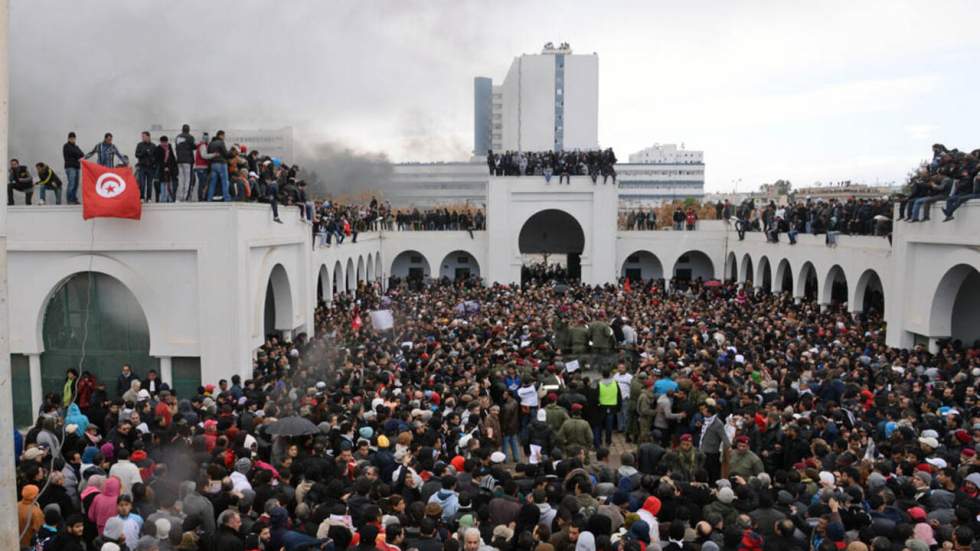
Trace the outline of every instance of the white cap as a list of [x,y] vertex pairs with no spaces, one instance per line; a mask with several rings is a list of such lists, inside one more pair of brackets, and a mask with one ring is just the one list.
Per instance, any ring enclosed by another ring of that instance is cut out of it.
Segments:
[[497,464],[503,463],[506,459],[506,455],[500,451],[495,451],[490,455],[490,459],[492,463]]

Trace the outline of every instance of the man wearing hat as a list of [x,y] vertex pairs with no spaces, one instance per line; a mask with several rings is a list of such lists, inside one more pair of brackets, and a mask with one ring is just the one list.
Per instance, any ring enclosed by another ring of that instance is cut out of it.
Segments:
[[761,460],[749,447],[749,438],[744,435],[739,435],[735,440],[735,449],[731,455],[729,462],[729,474],[740,476],[746,480],[756,476],[764,471],[764,467]]
[[683,434],[680,438],[679,446],[666,454],[663,460],[669,471],[674,478],[690,481],[694,481],[694,473],[700,469],[704,468],[705,458],[704,453],[693,446],[693,438],[691,434]]
[[564,422],[557,434],[557,438],[563,449],[567,449],[571,446],[576,445],[588,449],[592,446],[593,436],[592,429],[588,422],[582,419],[582,415],[583,405],[579,403],[573,403],[571,407],[572,417]]

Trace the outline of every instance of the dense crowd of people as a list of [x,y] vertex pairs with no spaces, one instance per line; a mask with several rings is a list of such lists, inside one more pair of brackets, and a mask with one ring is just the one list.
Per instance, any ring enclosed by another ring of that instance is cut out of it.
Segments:
[[980,148],[967,153],[956,149],[950,150],[941,144],[934,144],[932,148],[933,156],[931,161],[919,168],[909,181],[909,192],[900,203],[899,221],[920,222],[930,220],[930,204],[945,200],[942,210],[945,222],[953,219],[953,213],[964,203],[971,199],[980,198]]
[[548,184],[554,175],[559,177],[559,184],[565,182],[570,185],[570,176],[588,175],[595,185],[601,175],[603,184],[608,183],[609,179],[616,183],[615,165],[617,160],[612,148],[601,150],[546,151],[542,152],[507,151],[495,153],[491,149],[487,153],[486,158],[490,175],[499,176],[543,176]]
[[314,242],[320,246],[341,245],[347,238],[356,243],[358,234],[365,231],[467,231],[473,238],[473,231],[486,230],[486,220],[482,209],[461,208],[395,209],[387,202],[380,202],[373,196],[367,205],[350,204],[327,200],[314,202],[308,215],[309,220],[313,220]]
[[[34,427],[18,438],[17,491],[22,546],[38,550],[162,550],[543,551],[970,550],[977,548],[980,525],[980,412],[977,400],[980,353],[976,343],[940,342],[936,352],[887,348],[881,312],[860,314],[724,284],[644,282],[621,286],[428,284],[411,292],[397,282],[385,292],[369,286],[321,305],[315,311],[316,337],[285,341],[270,335],[244,376],[206,383],[192,395],[179,395],[152,373],[136,374],[126,365],[115,382],[69,371],[63,389],[46,397]],[[369,312],[391,310],[394,328],[372,330]]]

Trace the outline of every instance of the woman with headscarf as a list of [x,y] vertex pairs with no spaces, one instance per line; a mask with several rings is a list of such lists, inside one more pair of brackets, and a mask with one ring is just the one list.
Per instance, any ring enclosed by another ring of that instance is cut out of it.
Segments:
[[594,535],[591,532],[585,531],[580,533],[576,542],[575,551],[596,551],[596,544]]
[[67,409],[65,420],[66,425],[76,425],[76,434],[81,438],[85,433],[86,429],[90,423],[88,417],[83,414],[77,404],[71,403]]
[[40,507],[35,501],[39,493],[38,485],[28,484],[23,487],[21,491],[21,499],[17,504],[19,533],[21,534],[20,543],[22,548],[30,546],[34,536],[44,524],[44,515]]
[[94,498],[88,511],[88,517],[96,526],[97,531],[100,536],[104,530],[105,524],[108,519],[117,514],[117,509],[118,499],[120,495],[121,482],[118,478],[113,476],[108,478],[105,482],[102,492]]

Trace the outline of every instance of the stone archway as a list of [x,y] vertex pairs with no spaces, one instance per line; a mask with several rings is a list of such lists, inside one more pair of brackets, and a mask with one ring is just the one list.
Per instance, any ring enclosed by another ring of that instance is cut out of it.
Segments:
[[755,277],[752,260],[749,254],[746,253],[742,258],[739,277],[739,281],[745,283],[751,283],[754,281]]
[[440,279],[448,279],[454,281],[480,275],[480,267],[474,255],[464,250],[457,250],[449,253],[445,256],[440,264]]
[[344,269],[342,263],[338,260],[335,264],[333,272],[333,295],[342,294],[346,290],[344,275]]
[[771,292],[773,288],[772,276],[772,272],[769,260],[766,256],[763,256],[758,259],[757,274],[755,280],[756,286],[767,292]]
[[356,290],[357,286],[357,281],[354,262],[352,258],[348,258],[347,262],[346,275],[346,289],[353,294]]
[[328,267],[324,264],[320,266],[317,279],[317,300],[329,303],[332,300],[333,290],[329,273]]
[[870,310],[874,310],[879,314],[884,314],[885,302],[884,288],[881,280],[877,272],[873,269],[869,269],[864,271],[858,279],[853,296],[853,302],[850,307],[852,311],[866,312]]
[[814,301],[818,299],[819,285],[815,267],[811,262],[807,261],[801,267],[796,283],[796,291],[795,296],[804,298]]
[[737,258],[734,252],[729,252],[726,258],[724,274],[726,281],[733,282],[738,281],[738,265]]
[[971,344],[980,338],[980,271],[968,264],[959,264],[948,270],[941,279],[935,290],[930,311],[929,336],[937,338],[949,337],[960,340],[966,344]]
[[401,279],[420,282],[431,278],[431,270],[428,261],[423,254],[415,250],[406,250],[396,255],[392,262],[390,275]]
[[820,297],[820,302],[824,304],[838,305],[842,304],[846,305],[848,301],[848,292],[846,275],[843,269],[839,265],[835,265],[830,268],[824,281],[822,291]]
[[[148,370],[157,368],[158,360],[150,356],[151,335],[147,318],[143,308],[136,296],[126,285],[114,277],[100,272],[91,271],[76,273],[64,279],[52,292],[43,311],[42,332],[44,351],[41,355],[41,386],[43,393],[56,392],[60,395],[68,368],[78,369],[84,355],[81,370],[91,371],[100,381],[114,381],[122,364],[129,364],[138,373],[145,375]],[[115,385],[111,384],[106,386],[110,397],[117,397]],[[25,397],[29,408],[31,395],[29,391]],[[20,392],[14,395],[16,405]]]
[[782,259],[777,266],[774,283],[773,292],[782,292],[792,293],[794,292],[792,267],[790,263],[787,259]]
[[290,331],[294,328],[292,324],[294,319],[291,284],[285,269],[282,264],[276,264],[270,274],[266,289],[264,305],[264,335],[268,335],[278,331]]
[[673,278],[679,281],[709,280],[715,277],[714,265],[709,256],[704,252],[697,250],[690,250],[680,255],[675,262],[673,267],[672,274]]
[[635,282],[664,279],[664,274],[663,265],[659,258],[653,253],[647,250],[639,250],[626,257],[621,268],[620,277],[627,278]]
[[557,209],[545,209],[537,212],[528,218],[522,226],[518,236],[518,250],[523,258],[522,281],[538,273],[545,273],[541,266],[563,265],[564,279],[578,282],[581,278],[581,256],[585,248],[585,235],[583,227],[575,217],[565,211]]

